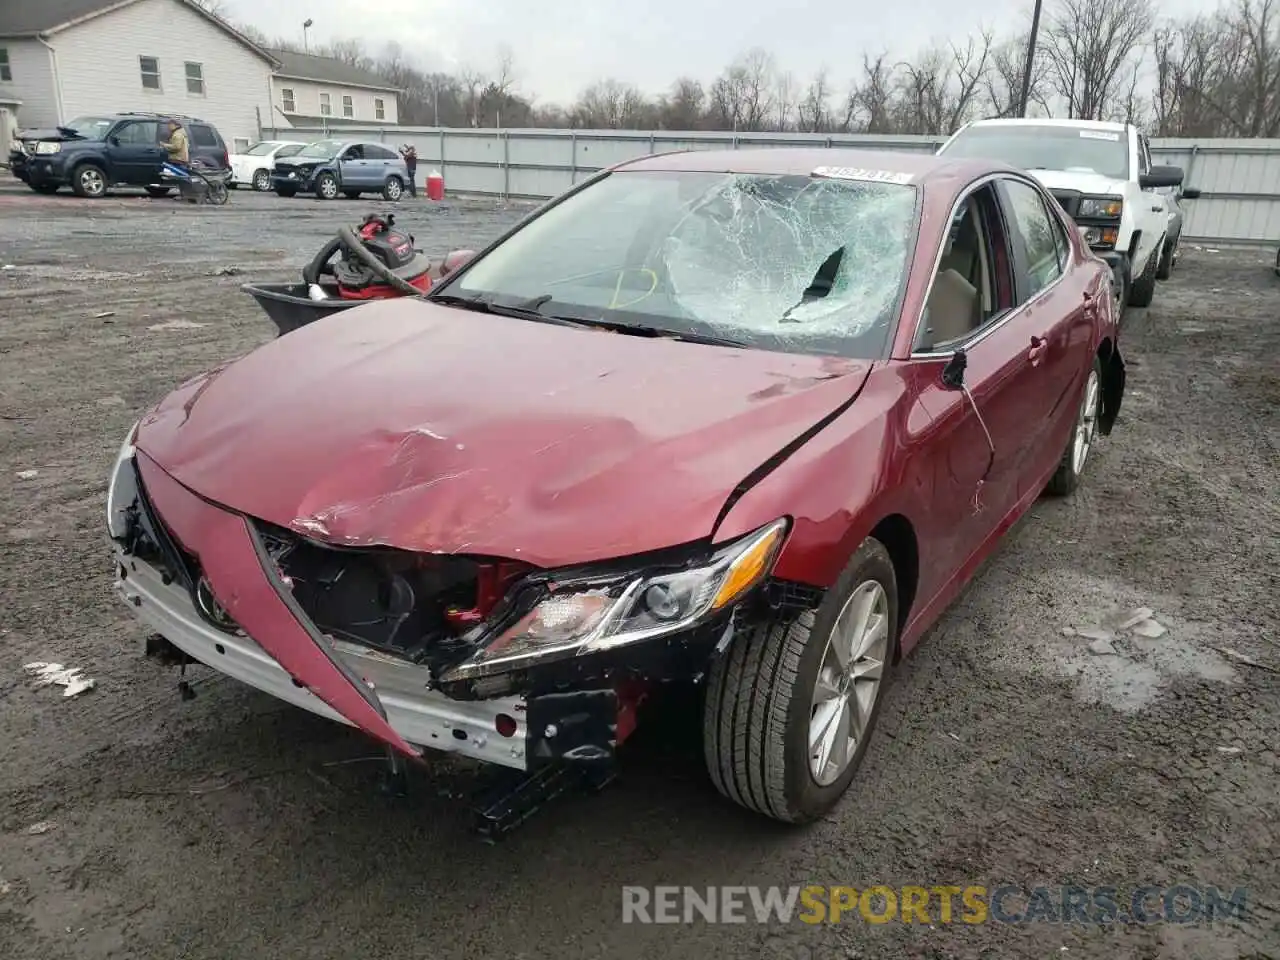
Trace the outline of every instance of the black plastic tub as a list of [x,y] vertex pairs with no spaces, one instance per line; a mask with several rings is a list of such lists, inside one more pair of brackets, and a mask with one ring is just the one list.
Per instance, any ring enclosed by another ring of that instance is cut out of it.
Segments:
[[286,284],[244,284],[241,289],[253,296],[278,329],[280,336],[339,311],[350,309],[368,301],[339,299],[335,296],[327,300],[313,300],[309,298],[307,284],[302,283]]

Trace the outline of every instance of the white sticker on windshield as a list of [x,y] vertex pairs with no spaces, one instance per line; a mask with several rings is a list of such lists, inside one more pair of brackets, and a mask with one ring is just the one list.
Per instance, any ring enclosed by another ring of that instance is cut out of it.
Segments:
[[1078,135],[1082,138],[1117,142],[1120,138],[1120,134],[1115,132],[1092,130],[1080,130]]
[[819,166],[812,171],[812,177],[860,181],[905,184],[911,183],[913,175],[892,171],[843,167]]

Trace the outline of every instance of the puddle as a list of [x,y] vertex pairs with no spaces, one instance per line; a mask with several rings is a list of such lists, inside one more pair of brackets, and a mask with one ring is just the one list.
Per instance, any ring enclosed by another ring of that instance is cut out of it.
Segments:
[[[1062,572],[1053,576],[1068,581],[1052,588],[1055,596],[1075,598],[1075,602],[1060,603],[1035,630],[1002,632],[1008,639],[996,653],[998,663],[1023,673],[1061,677],[1073,681],[1075,695],[1085,703],[1100,703],[1130,714],[1148,706],[1174,681],[1189,679],[1218,684],[1233,684],[1241,679],[1236,669],[1213,648],[1225,642],[1214,625],[1188,622],[1179,615],[1177,599],[1143,596],[1129,586],[1074,573]],[[1153,618],[1166,631],[1158,637],[1143,637],[1141,625],[1120,628],[1136,608],[1149,607]],[[1098,636],[1106,636],[1109,642],[1097,643]]]

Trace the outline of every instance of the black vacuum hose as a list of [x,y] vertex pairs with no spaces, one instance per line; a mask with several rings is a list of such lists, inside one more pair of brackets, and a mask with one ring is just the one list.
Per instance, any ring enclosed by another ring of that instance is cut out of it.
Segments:
[[378,276],[407,296],[425,299],[424,292],[397,275],[364,246],[355,233],[346,225],[338,230],[338,238],[344,247]]

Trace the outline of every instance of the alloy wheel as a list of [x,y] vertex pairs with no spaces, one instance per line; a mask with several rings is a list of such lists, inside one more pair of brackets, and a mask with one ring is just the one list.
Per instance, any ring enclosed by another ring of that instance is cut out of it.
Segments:
[[1077,475],[1082,472],[1096,434],[1100,386],[1100,380],[1096,369],[1091,369],[1086,385],[1084,396],[1077,420],[1072,451],[1072,468]]
[[270,176],[268,172],[264,170],[260,170],[255,173],[252,184],[255,190],[264,192],[270,189]]
[[867,730],[879,695],[888,652],[890,632],[888,599],[884,588],[874,579],[858,585],[845,603],[829,635],[820,666],[812,699],[808,735],[810,773],[817,784],[824,786],[834,783],[848,768]]
[[87,196],[94,197],[101,196],[105,191],[105,179],[101,171],[94,167],[87,167],[80,172],[79,181],[82,189]]
[[322,179],[319,185],[320,194],[325,199],[333,199],[337,197],[338,189],[336,181],[329,177]]

